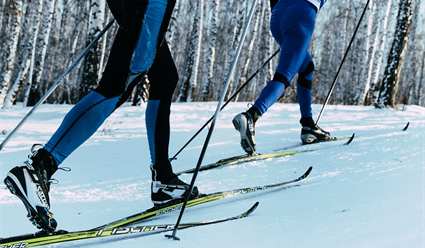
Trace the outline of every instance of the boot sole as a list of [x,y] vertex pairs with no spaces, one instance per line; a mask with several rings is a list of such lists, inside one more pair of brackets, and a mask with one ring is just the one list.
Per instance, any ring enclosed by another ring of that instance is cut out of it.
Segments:
[[[22,187],[15,182],[20,180],[14,175],[9,172],[7,176],[4,180],[4,182],[10,193],[18,197],[23,203],[28,213],[28,217],[33,217],[34,221],[29,220],[38,228],[46,231],[50,233],[54,233],[55,229],[47,224],[46,225],[39,216],[38,212],[34,209],[23,194],[24,191]],[[56,228],[57,224],[57,223],[55,219],[51,218],[49,219]]]
[[241,139],[241,145],[244,151],[248,153],[248,154],[252,154],[255,153],[255,146],[253,146],[247,137],[247,134],[246,136],[247,131],[245,127],[247,125],[241,125],[241,121],[242,123],[243,121],[240,116],[241,115],[237,115],[232,121],[233,124],[236,130],[239,131]]

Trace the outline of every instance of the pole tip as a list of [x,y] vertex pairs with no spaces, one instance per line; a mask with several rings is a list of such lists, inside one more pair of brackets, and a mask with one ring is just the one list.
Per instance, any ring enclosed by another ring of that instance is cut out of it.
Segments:
[[165,235],[165,237],[169,238],[167,239],[171,239],[175,240],[180,241],[180,238],[179,238],[174,235]]

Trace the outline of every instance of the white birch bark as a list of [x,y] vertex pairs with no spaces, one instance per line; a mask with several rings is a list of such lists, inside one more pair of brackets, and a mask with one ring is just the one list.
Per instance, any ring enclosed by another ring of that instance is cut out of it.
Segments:
[[[22,60],[20,68],[21,68],[13,86],[9,92],[5,102],[5,108],[9,108],[12,106],[24,84],[27,78],[31,79],[32,69],[32,64],[34,60],[34,56],[36,49],[36,41],[38,34],[42,10],[43,8],[43,0],[39,0],[34,3],[39,8],[29,12],[27,17],[26,17],[28,25],[24,25],[26,30],[31,30],[30,36],[27,42],[25,50],[24,59]],[[30,20],[33,20],[31,29],[28,27]],[[26,106],[26,99],[24,96],[24,106]],[[31,4],[30,9],[33,8]]]
[[6,48],[7,50],[7,56],[5,64],[5,68],[4,72],[0,76],[0,108],[2,108],[10,86],[9,86],[14,68],[14,64],[16,60],[16,56],[19,37],[21,29],[22,11],[22,1],[14,1],[15,6],[16,8],[16,12],[13,16],[12,23],[12,31],[10,37],[10,43],[9,41]]
[[372,0],[368,8],[370,12],[367,17],[367,30],[366,37],[365,52],[363,61],[362,66],[362,70],[360,74],[360,78],[358,86],[355,92],[356,94],[353,100],[353,104],[360,105],[362,104],[366,96],[369,89],[370,84],[369,83],[371,71],[369,69],[373,63],[373,54],[375,50],[375,46],[377,41],[377,37],[376,35],[377,31],[374,25],[374,20],[377,13],[377,8],[379,8],[377,1]]
[[[82,79],[80,86],[80,92],[79,99],[81,99],[85,96],[91,91],[96,88],[99,75],[100,54],[101,48],[101,44],[99,41],[88,53],[85,57],[83,65],[84,69]],[[87,38],[86,45],[87,45],[99,34],[102,29],[102,26],[104,22],[105,0],[92,0],[91,5],[91,11],[89,25],[89,33]]]
[[402,65],[403,58],[403,54],[406,44],[409,32],[412,10],[412,0],[401,0],[400,5],[399,12],[397,18],[397,24],[394,38],[388,59],[387,65],[385,71],[384,76],[379,95],[376,105],[377,108],[383,108],[388,106],[394,108],[396,103],[395,96],[397,91],[399,76],[400,69]]
[[41,27],[39,37],[37,41],[37,49],[34,62],[34,68],[32,77],[32,81],[30,89],[30,92],[27,104],[29,106],[34,106],[38,100],[37,91],[37,87],[41,80],[43,73],[49,41],[53,19],[54,12],[55,0],[45,0],[46,5],[44,10],[46,14]]
[[[245,61],[241,60],[241,63],[240,63],[243,68],[240,79],[238,80],[239,82],[235,88],[235,92],[240,88],[242,84],[246,82],[247,78],[247,76],[250,72],[251,66],[252,61],[254,60],[255,61],[257,57],[255,51],[258,51],[258,49],[254,49],[254,46],[258,47],[258,42],[257,38],[259,34],[260,30],[261,27],[259,26],[260,22],[260,18],[261,20],[263,16],[262,14],[264,9],[260,7],[262,7],[262,2],[260,2],[258,7],[255,12],[253,17],[254,21],[251,25],[252,28],[249,35],[250,35],[248,44],[247,45],[247,50],[244,52],[248,54],[247,55]],[[235,97],[234,100],[236,102],[238,101],[240,94],[239,92]],[[267,37],[263,38],[267,40]],[[249,56],[252,55],[254,56]]]
[[210,23],[211,29],[209,39],[209,45],[206,64],[207,70],[207,76],[203,85],[201,93],[201,100],[206,101],[210,100],[209,98],[211,86],[213,84],[214,76],[214,66],[216,59],[216,52],[217,32],[218,34],[217,25],[217,19],[219,8],[220,0],[211,0],[211,13],[212,11]]
[[170,51],[171,52],[173,52],[172,47],[173,49],[174,34],[175,36],[176,30],[177,20],[177,16],[179,12],[180,8],[180,0],[176,0],[175,5],[172,16],[171,15],[170,21],[165,38],[169,45]]
[[370,84],[369,91],[367,94],[367,99],[364,99],[363,104],[368,105],[374,103],[378,93],[379,93],[379,90],[376,90],[376,86],[378,83],[381,67],[383,62],[382,58],[384,53],[388,32],[389,17],[391,12],[392,0],[388,0],[381,10],[381,17],[378,24],[379,28],[377,46],[376,50],[374,53],[372,68],[368,69],[371,71],[370,78]]
[[[239,44],[241,38],[242,32],[246,17],[246,5],[250,3],[241,0],[236,0],[237,9],[234,20],[236,24],[233,29],[232,37],[231,42],[231,48],[229,52],[229,56],[227,57],[225,71],[225,75],[227,79],[230,72],[230,68],[235,57],[237,48]],[[229,86],[226,95],[226,100],[228,99],[233,91],[234,85],[234,81],[235,73],[232,73],[230,80]],[[222,93],[219,89],[218,93],[220,94]],[[219,87],[222,89],[224,87]],[[225,80],[222,81],[225,83]]]
[[186,69],[182,85],[178,99],[179,102],[185,102],[193,100],[193,92],[196,86],[197,82],[197,77],[198,67],[200,52],[200,48],[202,36],[203,7],[203,0],[201,0],[196,3],[197,14],[194,21],[192,28],[191,40],[189,45]]

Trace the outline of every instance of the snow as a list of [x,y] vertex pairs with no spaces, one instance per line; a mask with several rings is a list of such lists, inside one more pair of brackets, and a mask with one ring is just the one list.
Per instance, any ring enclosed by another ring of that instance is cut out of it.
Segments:
[[[164,233],[146,236],[134,235],[111,238],[103,238],[52,245],[56,247],[204,247],[360,247],[425,247],[425,170],[425,107],[409,106],[403,111],[360,106],[327,106],[319,125],[337,137],[357,135],[349,146],[340,146],[344,141],[323,143],[291,149],[286,151],[320,148],[318,151],[234,165],[199,173],[196,184],[202,193],[270,184],[295,179],[313,165],[313,170],[309,178],[288,189],[274,189],[220,200],[186,209],[181,223],[230,217],[240,214],[259,201],[258,209],[247,218],[208,226],[179,230],[176,235],[182,240],[174,241],[165,238]],[[144,121],[144,107],[124,106],[117,110],[90,139],[61,165],[72,168],[71,172],[59,171],[53,176],[60,182],[51,188],[52,211],[61,229],[73,231],[92,228],[152,207],[150,196],[150,159]],[[46,143],[72,105],[45,105],[39,109],[0,153],[0,177],[4,178],[9,169],[25,160],[33,143]],[[257,151],[263,153],[300,143],[299,113],[297,104],[275,104],[256,124]],[[170,157],[174,155],[205,122],[214,114],[217,103],[172,103]],[[219,115],[203,164],[211,163],[227,157],[244,154],[239,144],[239,134],[230,123],[234,115],[245,110],[247,103],[231,103]],[[36,231],[26,217],[26,211],[22,203],[3,186],[0,190],[0,237],[7,237]],[[176,172],[195,167],[207,133],[205,129],[172,163]],[[0,130],[10,132],[30,109],[16,106],[12,109],[0,110]],[[177,220],[178,212],[174,212],[142,224],[174,224]],[[319,113],[322,105],[312,105],[315,116]],[[191,175],[182,175],[182,179],[190,183]],[[406,132],[401,131],[408,121],[410,125]],[[7,136],[0,134],[0,140]]]

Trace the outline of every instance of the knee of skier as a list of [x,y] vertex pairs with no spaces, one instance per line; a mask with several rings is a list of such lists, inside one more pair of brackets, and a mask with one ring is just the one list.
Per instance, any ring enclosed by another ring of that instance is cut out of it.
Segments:
[[117,97],[124,97],[128,98],[130,96],[129,92],[133,92],[132,91],[136,85],[140,83],[142,78],[144,74],[138,76],[131,82],[126,87],[127,77],[128,76],[120,74],[104,73],[97,87],[94,91],[100,94],[106,98]]
[[290,84],[290,80],[289,82],[288,79],[282,74],[278,72],[276,72],[272,80],[273,81],[275,81],[283,83],[285,86],[285,88],[288,88]]
[[306,69],[298,74],[298,84],[308,89],[311,89],[312,85],[312,80],[314,72],[314,64],[312,61],[307,65]]

